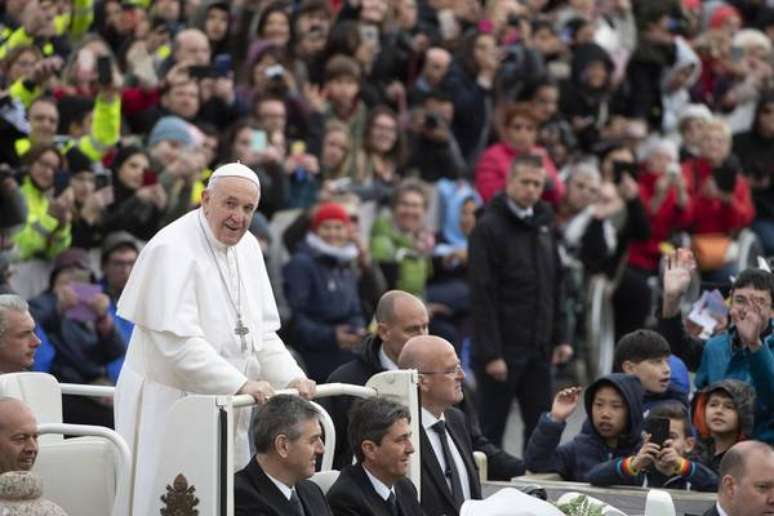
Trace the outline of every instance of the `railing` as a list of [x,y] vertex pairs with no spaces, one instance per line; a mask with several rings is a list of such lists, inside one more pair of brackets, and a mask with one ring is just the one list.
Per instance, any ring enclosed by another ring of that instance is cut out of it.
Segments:
[[72,384],[62,383],[59,384],[63,395],[73,395],[91,397],[110,397],[110,398],[114,397],[115,391],[115,387],[109,386],[103,386],[79,384]]

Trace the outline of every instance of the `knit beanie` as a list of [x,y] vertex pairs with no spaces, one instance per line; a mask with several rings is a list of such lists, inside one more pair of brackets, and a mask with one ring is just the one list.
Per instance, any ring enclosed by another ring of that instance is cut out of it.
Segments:
[[327,202],[320,205],[316,211],[312,220],[312,230],[317,231],[318,227],[324,222],[328,220],[338,220],[344,223],[348,223],[350,219],[349,215],[345,208],[340,204],[333,202]]

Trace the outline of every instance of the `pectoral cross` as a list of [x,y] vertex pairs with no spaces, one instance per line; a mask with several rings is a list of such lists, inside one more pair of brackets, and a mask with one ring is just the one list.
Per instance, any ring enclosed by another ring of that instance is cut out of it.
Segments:
[[235,335],[239,335],[240,339],[243,353],[247,348],[247,344],[245,336],[249,333],[249,329],[245,326],[244,326],[240,317],[237,322],[238,323],[234,331]]

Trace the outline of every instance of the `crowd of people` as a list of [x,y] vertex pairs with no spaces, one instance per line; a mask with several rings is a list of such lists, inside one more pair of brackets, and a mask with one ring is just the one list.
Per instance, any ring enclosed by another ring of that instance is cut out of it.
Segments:
[[[208,358],[213,340],[232,337],[243,353],[258,328],[268,338],[256,349],[259,374],[250,375],[252,361],[219,363],[222,379],[192,366],[180,392],[268,394],[260,374],[281,388],[290,381],[310,395],[314,382],[365,383],[375,372],[406,367],[421,371],[423,455],[434,452],[437,462],[421,485],[425,513],[455,513],[463,500],[481,495],[468,451],[481,450],[489,457],[489,477],[506,480],[527,470],[559,473],[565,480],[715,490],[724,454],[743,439],[774,443],[774,339],[770,336],[774,281],[767,270],[750,269],[741,259],[752,248],[774,255],[774,53],[774,8],[760,2],[668,0],[5,0],[0,21],[0,292],[0,372],[32,370],[52,373],[60,382],[107,385],[133,381],[123,365],[137,367],[150,356],[161,365],[177,361],[169,346],[183,341]],[[557,372],[583,352],[588,278],[602,275],[611,283],[616,347],[613,375],[576,380],[589,386],[551,390]],[[64,421],[108,426],[132,423],[110,400],[63,397]],[[718,289],[726,299],[707,322],[687,313],[697,291]],[[516,399],[524,425],[522,458],[505,452],[506,422]],[[351,399],[329,402],[339,434],[372,432],[355,422]],[[337,441],[336,467],[377,460],[355,442]],[[582,398],[589,421],[570,443],[559,446],[562,430]],[[390,435],[406,417],[397,407],[373,407]],[[236,335],[208,329],[231,305]],[[234,161],[251,172],[233,171],[212,182],[213,172]],[[240,275],[240,259],[228,255],[230,246],[260,272]],[[215,262],[206,267],[181,255],[200,252]],[[193,277],[223,294],[186,288]],[[237,228],[230,213],[241,208],[250,219]],[[349,471],[349,483],[363,484],[363,469]],[[294,358],[272,354],[284,341]],[[140,349],[130,349],[131,340],[147,339]],[[241,299],[261,315],[239,308]],[[186,240],[200,229],[204,239]]]

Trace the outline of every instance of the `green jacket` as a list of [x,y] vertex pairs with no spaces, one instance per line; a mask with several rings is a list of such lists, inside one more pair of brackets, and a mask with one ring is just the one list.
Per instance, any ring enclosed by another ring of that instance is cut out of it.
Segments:
[[420,297],[424,295],[426,283],[432,273],[432,263],[429,257],[419,255],[416,251],[413,238],[395,227],[391,215],[385,214],[377,218],[372,228],[371,237],[371,253],[375,262],[379,263],[390,283],[390,267],[395,267],[394,280],[395,288],[409,292]]
[[37,257],[52,259],[71,245],[71,224],[60,226],[58,221],[48,213],[49,201],[46,195],[35,187],[28,176],[23,182],[20,189],[25,199],[28,210],[27,220],[22,230],[14,236],[21,260],[25,260]]

